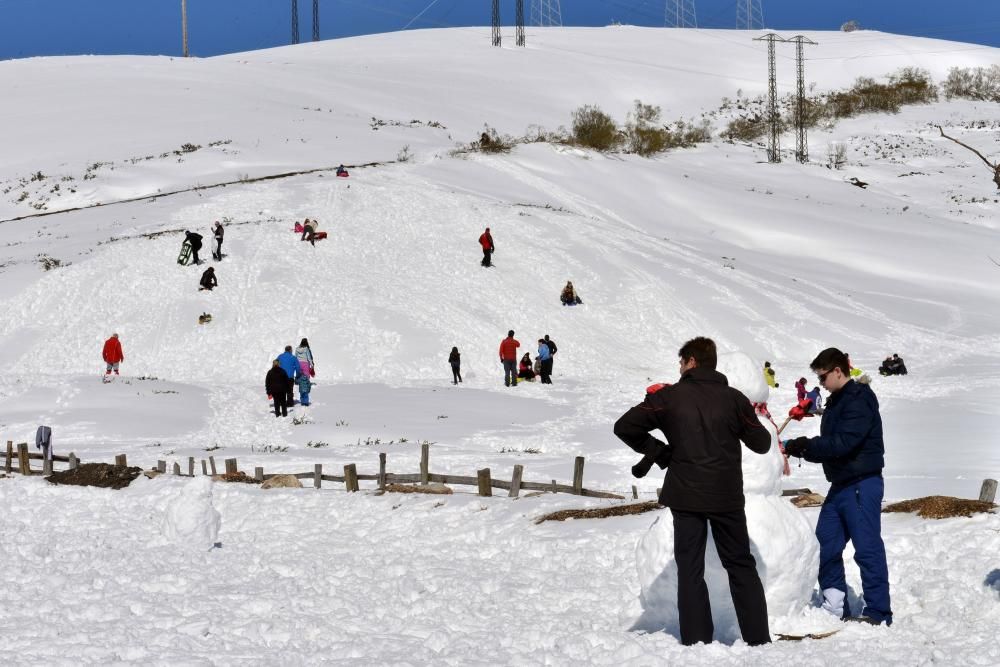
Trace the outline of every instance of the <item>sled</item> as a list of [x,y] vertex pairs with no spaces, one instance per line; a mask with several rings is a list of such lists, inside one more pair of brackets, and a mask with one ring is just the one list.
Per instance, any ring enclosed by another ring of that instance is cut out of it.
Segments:
[[841,631],[841,627],[830,631],[801,634],[791,634],[775,633],[775,635],[779,641],[801,641],[807,639],[814,639],[814,640],[826,638],[834,635]]
[[349,173],[345,170],[346,171],[338,172],[336,173],[336,177],[341,178],[347,178],[349,177]]
[[198,318],[198,324],[204,324],[212,322],[212,315],[207,313],[202,313]]
[[327,238],[328,234],[324,231],[319,231],[321,232],[316,232],[314,235],[314,240],[322,240]]
[[300,223],[296,222],[294,228],[294,232],[300,234],[304,232],[304,226]]
[[188,265],[192,252],[192,248],[189,241],[185,240],[182,244],[182,247],[177,259],[177,263],[181,265]]

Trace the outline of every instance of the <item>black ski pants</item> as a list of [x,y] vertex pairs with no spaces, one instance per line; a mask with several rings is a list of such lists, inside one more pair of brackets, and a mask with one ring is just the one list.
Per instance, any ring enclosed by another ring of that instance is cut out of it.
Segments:
[[286,405],[290,407],[294,405],[294,388],[295,384],[294,379],[295,378],[289,377],[287,381],[287,386]]
[[540,361],[540,369],[541,383],[546,384],[552,384],[550,377],[552,372],[552,358]]
[[456,384],[462,381],[460,370],[460,365],[453,363],[451,366],[453,374],[453,384]]
[[674,548],[678,571],[678,606],[681,641],[684,645],[712,642],[714,630],[708,591],[704,578],[704,562],[709,522],[720,560],[728,575],[730,590],[743,640],[752,646],[770,642],[765,594],[751,553],[744,508],[736,511],[715,513],[672,510],[674,530]]
[[483,249],[483,258],[481,262],[482,266],[487,267],[491,267],[491,256],[493,251],[489,249]]
[[287,416],[287,409],[289,404],[287,401],[287,396],[277,393],[272,395],[274,403],[275,417]]

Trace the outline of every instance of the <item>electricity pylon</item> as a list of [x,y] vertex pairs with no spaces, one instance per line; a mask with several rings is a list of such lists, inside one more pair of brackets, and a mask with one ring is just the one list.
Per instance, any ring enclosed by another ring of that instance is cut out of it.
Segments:
[[694,0],[665,0],[664,23],[664,27],[681,28],[697,28],[697,21]]
[[532,0],[530,14],[530,24],[534,26],[548,27],[555,26],[562,26],[560,0]]
[[764,24],[761,0],[737,0],[737,16],[736,29],[754,30],[763,29]]

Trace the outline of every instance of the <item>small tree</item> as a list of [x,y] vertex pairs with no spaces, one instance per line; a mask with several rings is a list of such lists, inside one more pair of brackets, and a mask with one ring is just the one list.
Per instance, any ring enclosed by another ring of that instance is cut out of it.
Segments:
[[839,142],[832,142],[828,144],[827,155],[827,164],[828,168],[840,170],[846,165],[846,146]]
[[572,113],[573,123],[572,128],[573,138],[576,143],[600,151],[609,151],[615,148],[619,142],[619,135],[617,127],[612,119],[595,105],[585,105]]
[[662,113],[660,107],[644,104],[639,100],[635,100],[633,109],[628,116],[624,132],[627,152],[648,156],[661,152],[666,149],[669,138],[669,133],[665,127],[659,125]]
[[844,32],[852,32],[862,30],[862,28],[858,21],[854,20],[849,20],[842,25],[840,29]]

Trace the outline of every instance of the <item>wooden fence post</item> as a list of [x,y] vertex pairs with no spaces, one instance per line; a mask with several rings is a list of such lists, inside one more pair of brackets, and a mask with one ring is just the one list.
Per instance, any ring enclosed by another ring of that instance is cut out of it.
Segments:
[[238,471],[236,458],[229,458],[225,459],[225,463],[226,475],[235,475]]
[[344,466],[344,474],[346,490],[350,492],[355,492],[359,491],[359,488],[357,474],[356,465],[352,463]]
[[178,462],[175,462],[172,469],[175,476],[180,476],[181,472],[180,466]]
[[123,466],[127,467],[127,456],[124,454],[120,454],[115,456],[115,466]]
[[44,455],[45,450],[43,450],[43,475],[48,476],[53,473],[52,466],[52,460]]
[[255,467],[255,481],[260,482],[264,482],[264,476],[263,467]]
[[321,488],[322,478],[322,464],[315,464],[314,469],[314,488],[319,489]]
[[632,495],[633,499],[638,499],[638,494],[637,487],[636,485],[632,485]]
[[981,501],[993,503],[995,499],[997,491],[998,484],[997,480],[991,479],[985,479],[982,484],[979,499]]
[[75,454],[76,453],[71,452],[68,456],[68,464],[69,470],[76,470],[79,466],[79,461]]
[[379,458],[378,488],[383,491],[386,489],[386,453],[380,453]]
[[551,481],[551,492],[554,493],[558,493],[557,486],[557,482],[554,478]]
[[492,496],[492,483],[490,470],[488,467],[477,471],[478,493],[481,496],[487,497]]
[[157,471],[161,473],[165,473],[166,471],[166,462],[160,459],[157,463]]
[[421,484],[425,485],[429,483],[429,444],[424,442],[421,446],[420,477]]
[[201,466],[203,475],[207,476],[208,474],[207,463],[205,459],[201,459]]
[[7,441],[6,458],[5,467],[5,471],[8,475],[12,472],[13,450],[13,441]]
[[211,474],[213,477],[217,475],[217,471],[214,459],[214,455],[209,457],[209,461],[211,472]]
[[513,498],[517,498],[519,494],[522,479],[523,469],[523,465],[514,465],[510,490],[508,495]]
[[188,462],[188,475],[194,478],[195,470],[195,461],[194,457],[189,457]]
[[19,443],[17,446],[18,450],[19,472],[23,475],[30,475],[31,473],[29,456],[28,455],[28,447],[27,443]]
[[577,495],[582,495],[583,485],[584,457],[576,457],[574,466],[573,479],[573,493]]

